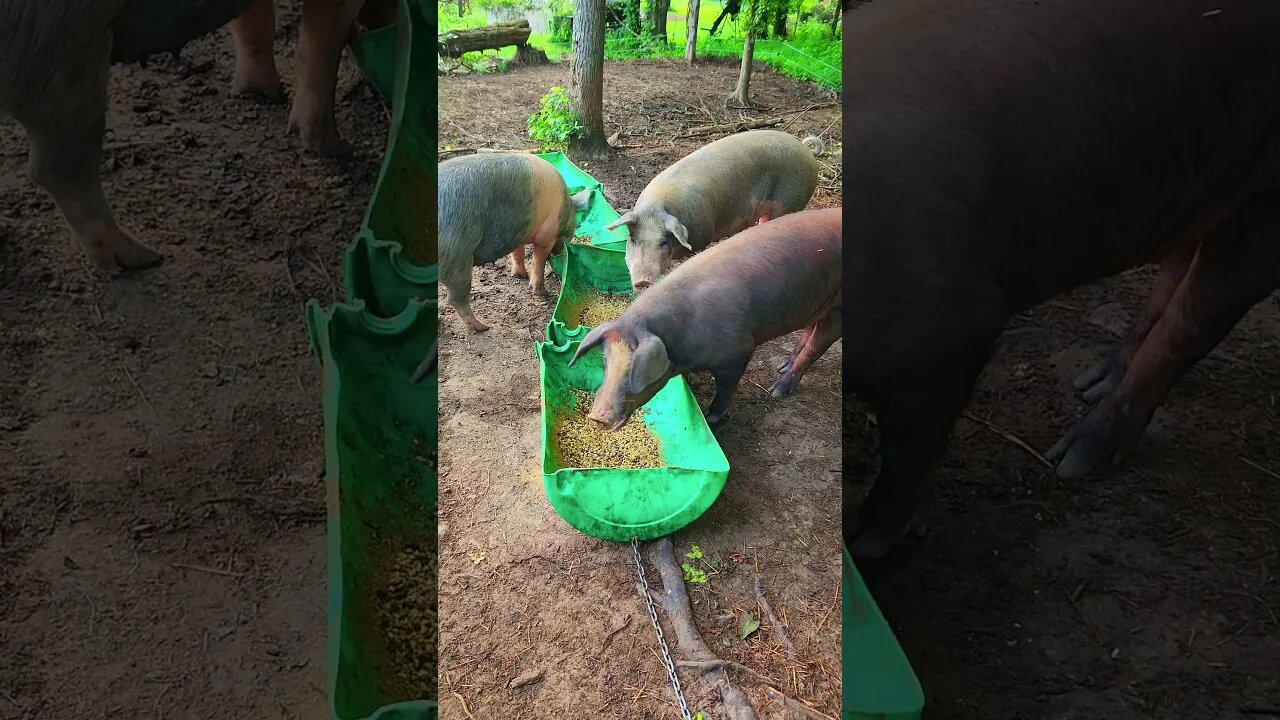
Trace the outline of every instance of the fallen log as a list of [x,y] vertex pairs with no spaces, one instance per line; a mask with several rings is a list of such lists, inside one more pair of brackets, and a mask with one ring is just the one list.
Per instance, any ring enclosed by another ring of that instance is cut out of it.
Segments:
[[467,52],[497,49],[508,46],[525,46],[531,33],[530,25],[525,18],[483,27],[450,31],[438,37],[438,51],[441,56],[457,59]]

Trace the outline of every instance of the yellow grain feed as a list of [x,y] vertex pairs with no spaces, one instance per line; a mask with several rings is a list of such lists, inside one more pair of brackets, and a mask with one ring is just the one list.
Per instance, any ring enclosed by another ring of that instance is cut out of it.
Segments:
[[606,322],[617,319],[626,309],[633,298],[623,295],[603,293],[592,293],[583,298],[577,317],[579,324],[591,327],[596,327]]
[[575,390],[576,408],[558,418],[553,439],[560,467],[587,468],[619,468],[638,469],[662,467],[660,444],[643,422],[643,410],[636,411],[620,431],[611,432],[590,422],[587,418],[593,399],[593,394]]
[[384,584],[376,592],[374,601],[380,633],[385,642],[389,665],[394,668],[399,691],[414,697],[435,697],[437,689],[437,652],[438,630],[437,605],[437,559],[433,532],[429,537],[423,537],[420,546],[403,545],[386,554],[383,565]]
[[592,241],[591,236],[585,235],[574,235],[571,239],[571,243],[584,244],[590,245]]

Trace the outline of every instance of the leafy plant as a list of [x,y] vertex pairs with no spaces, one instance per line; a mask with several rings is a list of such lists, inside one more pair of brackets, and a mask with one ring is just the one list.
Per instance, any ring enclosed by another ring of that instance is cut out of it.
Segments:
[[682,563],[682,568],[684,572],[684,581],[699,584],[705,584],[707,581],[707,574],[704,572],[687,563]]
[[580,116],[574,111],[563,87],[557,86],[541,98],[541,110],[530,116],[527,125],[528,135],[533,139],[543,143],[551,149],[563,148],[574,138],[580,136],[583,126]]

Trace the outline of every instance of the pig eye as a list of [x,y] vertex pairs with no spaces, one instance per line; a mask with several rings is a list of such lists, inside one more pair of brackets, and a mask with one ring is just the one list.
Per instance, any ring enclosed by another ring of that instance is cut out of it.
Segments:
[[660,247],[665,248],[670,246],[671,242],[671,235],[665,233],[660,240]]

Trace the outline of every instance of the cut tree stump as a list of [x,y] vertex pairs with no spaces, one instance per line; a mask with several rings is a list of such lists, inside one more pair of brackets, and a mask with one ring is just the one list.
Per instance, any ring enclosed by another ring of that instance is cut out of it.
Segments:
[[537,48],[527,44],[517,45],[517,50],[510,62],[511,66],[524,66],[547,65],[551,63],[545,52]]
[[457,59],[467,52],[497,49],[508,46],[526,47],[531,31],[528,21],[523,19],[477,28],[451,31],[438,37],[438,51],[441,56]]

